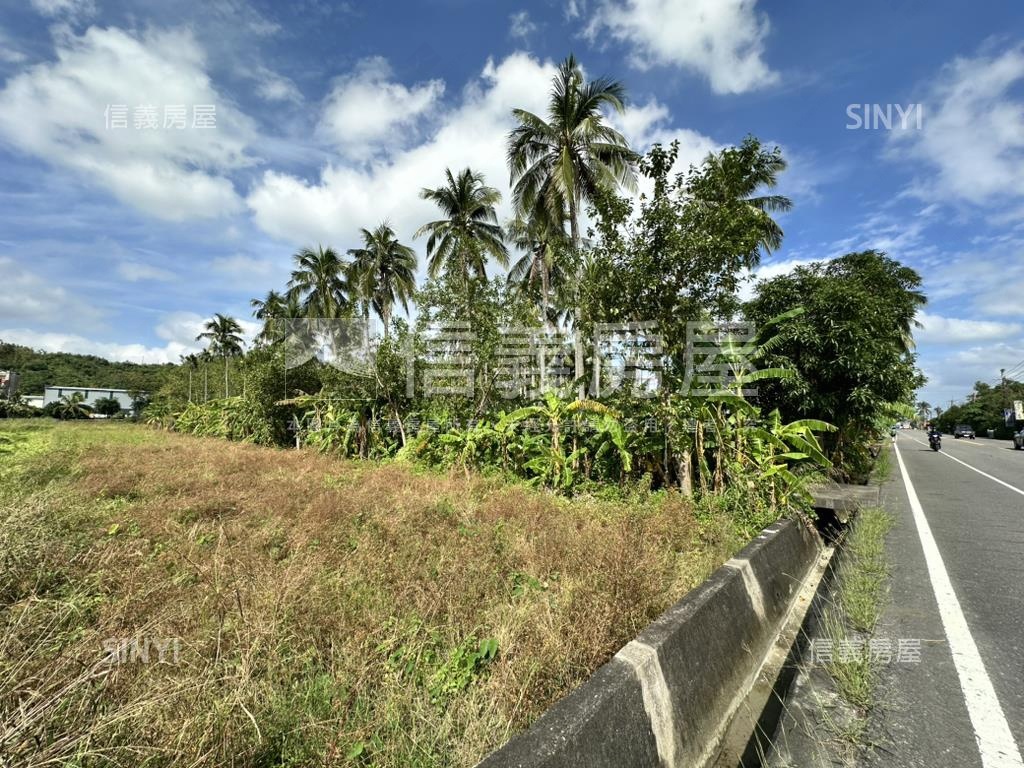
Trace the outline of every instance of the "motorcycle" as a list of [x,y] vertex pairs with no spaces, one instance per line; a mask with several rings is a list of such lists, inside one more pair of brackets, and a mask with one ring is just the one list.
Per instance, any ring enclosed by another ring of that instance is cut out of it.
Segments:
[[934,433],[929,435],[929,445],[933,451],[939,451],[941,448],[941,437],[938,433]]

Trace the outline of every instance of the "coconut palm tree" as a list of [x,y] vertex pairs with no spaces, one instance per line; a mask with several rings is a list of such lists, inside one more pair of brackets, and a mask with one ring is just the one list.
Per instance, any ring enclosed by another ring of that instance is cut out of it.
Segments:
[[197,336],[196,340],[205,340],[209,341],[208,350],[211,354],[222,357],[224,361],[224,371],[225,399],[229,393],[228,377],[229,365],[229,358],[241,355],[243,350],[242,329],[238,321],[233,318],[216,313],[213,318],[204,324],[205,331]]
[[783,231],[770,214],[786,212],[791,209],[792,203],[789,198],[781,195],[758,193],[776,187],[778,175],[786,169],[787,164],[778,149],[772,152],[762,152],[760,143],[755,139],[748,137],[741,146],[716,153],[710,153],[706,158],[704,164],[708,172],[701,177],[706,182],[697,192],[698,202],[709,206],[719,202],[743,201],[757,212],[760,223],[759,245],[767,254],[777,249],[782,245]]
[[380,318],[384,327],[384,338],[388,337],[391,317],[395,301],[400,302],[404,310],[408,311],[408,302],[415,289],[416,254],[411,247],[399,243],[392,229],[385,220],[373,231],[361,229],[364,247],[349,250],[348,254],[353,258],[350,268],[350,283],[356,287],[363,304],[364,316],[368,316],[368,310],[371,305]]
[[287,292],[283,295],[277,291],[270,290],[263,299],[254,298],[249,302],[253,309],[253,317],[264,322],[262,328],[256,339],[257,343],[270,344],[278,340],[282,332],[282,321],[292,320],[300,318],[305,314],[302,303],[295,292]]
[[193,397],[193,373],[198,367],[201,359],[195,354],[181,356],[181,363],[187,368],[188,374],[188,402],[192,403]]
[[255,298],[250,300],[254,318],[263,321],[263,326],[260,333],[257,337],[257,342],[269,341],[272,337],[272,330],[273,320],[280,316],[285,300],[285,296],[276,290],[270,290],[263,299]]
[[553,322],[552,301],[553,284],[564,282],[564,259],[559,258],[567,251],[568,242],[562,225],[552,226],[546,220],[536,216],[525,218],[519,215],[505,227],[511,243],[524,254],[512,265],[508,275],[508,282],[525,290],[539,287],[542,321],[546,324]]
[[466,168],[455,177],[450,169],[446,169],[446,184],[434,189],[423,188],[420,196],[435,203],[445,218],[424,224],[413,236],[418,238],[424,234],[429,234],[426,248],[428,261],[428,274],[434,278],[443,271],[457,275],[467,286],[472,276],[486,278],[486,264],[488,257],[493,258],[502,266],[507,266],[509,254],[504,242],[504,232],[497,222],[496,206],[502,198],[497,190],[485,185],[483,175]]
[[206,403],[209,399],[209,391],[208,380],[209,364],[212,359],[209,349],[203,349],[198,355],[198,359],[202,367],[203,373],[203,402]]
[[347,272],[347,265],[334,249],[320,245],[316,249],[304,248],[294,255],[295,266],[288,284],[289,294],[299,297],[308,317],[337,318],[343,316],[349,307]]
[[[516,209],[524,215],[560,222],[567,219],[569,223],[571,251],[577,255],[580,247],[579,215],[583,205],[596,199],[600,192],[622,186],[635,189],[635,172],[638,156],[630,149],[624,137],[604,121],[604,110],[609,108],[621,114],[624,110],[624,88],[619,82],[605,77],[587,82],[577,61],[571,54],[560,66],[553,80],[547,119],[523,109],[513,109],[513,115],[519,123],[508,136],[507,156]],[[583,399],[584,388],[582,381],[584,371],[582,345],[576,344],[575,375],[579,381],[578,398]],[[576,284],[581,285],[583,263],[577,257]]]
[[568,218],[573,249],[577,250],[580,244],[579,217],[582,204],[593,200],[600,189],[613,189],[620,185],[635,189],[635,169],[638,157],[628,146],[624,137],[605,123],[603,109],[624,112],[624,88],[619,82],[604,77],[587,82],[577,61],[570,55],[560,66],[552,84],[547,120],[524,109],[513,109],[513,115],[520,124],[509,134],[507,152],[516,209],[527,216],[540,209],[548,220],[560,222]]

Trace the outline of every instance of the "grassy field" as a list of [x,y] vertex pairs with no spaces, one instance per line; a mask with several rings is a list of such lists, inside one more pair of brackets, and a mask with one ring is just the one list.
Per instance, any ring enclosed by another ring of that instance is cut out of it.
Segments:
[[717,513],[701,513],[679,496],[640,494],[628,501],[569,500],[490,478],[428,472],[405,465],[349,462],[309,453],[186,437],[123,423],[0,422],[0,763],[11,766],[54,764],[78,766],[279,766],[292,765],[469,766],[528,724],[744,543],[741,535]]

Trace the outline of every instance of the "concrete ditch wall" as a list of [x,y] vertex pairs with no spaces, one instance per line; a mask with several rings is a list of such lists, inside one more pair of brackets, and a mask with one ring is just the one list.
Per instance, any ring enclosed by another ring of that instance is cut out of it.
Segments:
[[700,767],[712,763],[733,714],[745,698],[792,607],[796,595],[818,557],[821,545],[817,536],[797,521],[785,520],[768,527],[742,551],[650,625],[580,687],[550,708],[531,728],[482,761],[477,768],[609,768]]

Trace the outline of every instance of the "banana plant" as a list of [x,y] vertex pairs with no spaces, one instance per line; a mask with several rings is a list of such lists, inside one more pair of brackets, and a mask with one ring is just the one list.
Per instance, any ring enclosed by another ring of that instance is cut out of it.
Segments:
[[470,467],[479,466],[487,462],[489,455],[498,447],[499,439],[499,433],[489,422],[483,421],[464,429],[453,428],[439,437],[448,464],[459,464],[468,475]]
[[516,424],[529,418],[541,418],[548,423],[551,440],[550,447],[553,453],[561,450],[561,440],[562,424],[566,418],[577,415],[590,417],[610,415],[617,416],[611,408],[597,401],[588,399],[576,400],[564,400],[556,391],[548,390],[544,395],[540,404],[523,407],[509,414],[505,418],[510,424]]
[[744,471],[753,468],[759,481],[769,484],[770,497],[773,504],[788,505],[793,496],[809,501],[810,495],[804,482],[791,468],[794,464],[808,462],[822,469],[831,468],[831,462],[825,455],[816,436],[817,432],[835,431],[836,427],[823,421],[812,419],[802,419],[784,424],[777,409],[769,414],[762,424],[744,426],[748,449],[740,458]]
[[603,417],[617,420],[617,412],[596,400],[569,400],[562,397],[554,389],[544,393],[541,403],[521,408],[509,413],[503,420],[503,427],[513,426],[531,418],[538,418],[547,422],[550,438],[550,442],[543,451],[527,460],[526,467],[538,477],[544,485],[561,489],[572,487],[577,478],[579,462],[587,453],[587,446],[577,446],[567,455],[563,449],[562,440],[563,424],[567,418],[582,417],[595,422]]
[[633,461],[633,455],[630,449],[631,436],[627,434],[621,422],[611,414],[603,414],[595,420],[596,430],[593,441],[598,446],[593,453],[595,464],[605,459],[617,462],[620,468],[620,479],[632,471]]
[[165,429],[169,429],[174,422],[175,415],[171,407],[167,403],[161,402],[153,402],[146,406],[143,412],[142,418],[145,425],[157,428]]
[[581,446],[567,455],[561,447],[555,448],[545,444],[538,453],[526,463],[526,468],[534,474],[534,479],[546,486],[560,490],[569,490],[576,482],[578,475],[576,467],[585,455],[587,450],[585,446]]

